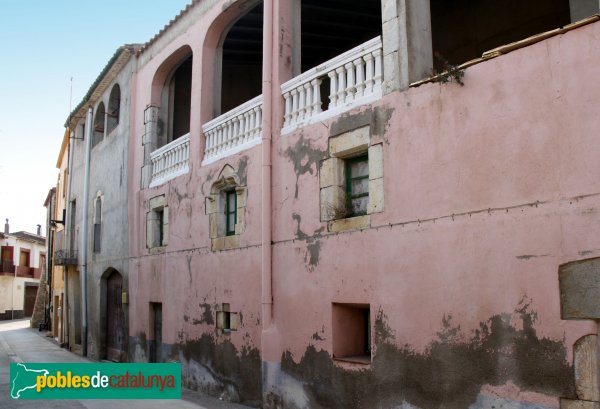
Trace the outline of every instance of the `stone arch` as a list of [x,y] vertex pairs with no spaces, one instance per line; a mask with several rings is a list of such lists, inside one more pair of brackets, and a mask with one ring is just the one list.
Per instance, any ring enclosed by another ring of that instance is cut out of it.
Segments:
[[202,98],[202,106],[208,108],[201,111],[201,121],[204,123],[220,115],[222,110],[221,92],[222,88],[223,46],[227,36],[233,26],[242,18],[255,8],[263,3],[262,0],[252,0],[237,4],[233,4],[223,11],[212,23],[207,31],[203,46],[204,54],[203,61],[213,61],[213,64],[207,64],[203,65],[202,80],[203,87]]
[[120,118],[121,96],[121,92],[119,84],[114,84],[111,90],[108,103],[107,120],[107,128],[106,132],[108,136],[111,132],[115,129],[119,123]]
[[100,102],[98,106],[94,115],[93,121],[92,138],[92,146],[95,146],[104,139],[105,123],[105,106],[103,102]]
[[192,75],[193,53],[189,44],[181,47],[173,53],[160,65],[155,74],[152,82],[151,99],[151,105],[157,109],[155,116],[156,124],[151,133],[154,150],[190,132]]
[[113,361],[122,362],[126,361],[127,353],[127,347],[128,327],[123,304],[123,299],[125,292],[124,278],[118,270],[111,267],[104,271],[101,277],[101,284],[100,327],[101,346],[100,355],[101,358]]
[[240,182],[239,178],[237,174],[231,165],[225,164],[218,176],[216,181],[212,184],[211,189],[211,194],[216,194],[220,191],[226,188],[240,186]]
[[192,48],[186,44],[177,49],[164,60],[157,69],[152,80],[151,99],[151,105],[159,106],[161,101],[161,96],[163,88],[167,80],[167,77],[187,58],[193,54]]

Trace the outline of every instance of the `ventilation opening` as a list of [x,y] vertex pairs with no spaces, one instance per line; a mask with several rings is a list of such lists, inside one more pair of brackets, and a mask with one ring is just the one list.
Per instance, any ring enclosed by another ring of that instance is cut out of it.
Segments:
[[370,307],[368,304],[332,304],[333,353],[334,359],[353,363],[366,364],[370,364],[371,360],[371,330]]

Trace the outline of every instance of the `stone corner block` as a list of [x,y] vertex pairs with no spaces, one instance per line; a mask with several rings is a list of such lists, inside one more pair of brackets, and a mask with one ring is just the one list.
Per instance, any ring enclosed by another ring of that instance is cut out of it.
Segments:
[[370,226],[370,216],[366,215],[348,218],[335,220],[328,222],[328,230],[331,232],[338,232],[352,230],[361,229],[366,228]]
[[320,188],[326,188],[332,186],[344,186],[344,165],[343,160],[335,157],[332,157],[323,161],[322,160],[320,171]]
[[370,146],[368,150],[369,166],[369,178],[370,180],[382,178],[384,174],[383,159],[383,145],[382,143]]
[[575,381],[576,392],[579,399],[589,401],[600,401],[600,395],[598,385],[598,378],[597,335],[588,335],[579,339],[574,346],[574,359]]
[[366,151],[369,145],[370,137],[370,126],[364,126],[329,139],[329,152],[330,156],[344,157],[358,153],[362,151]]
[[561,398],[560,401],[560,409],[600,409],[600,403],[598,402],[578,400],[574,400]]
[[321,221],[327,221],[332,220],[341,215],[339,213],[345,211],[345,190],[340,186],[329,186],[320,190],[320,199]]
[[164,194],[151,198],[149,202],[150,209],[156,209],[161,207],[165,207],[167,204],[167,202]]
[[600,258],[578,261],[566,264],[559,267],[559,282],[561,305],[561,319],[600,319],[600,297],[598,297],[598,289],[600,286]]
[[384,209],[384,191],[383,178],[373,180],[369,180],[369,200],[367,208],[367,213],[369,214],[382,212]]

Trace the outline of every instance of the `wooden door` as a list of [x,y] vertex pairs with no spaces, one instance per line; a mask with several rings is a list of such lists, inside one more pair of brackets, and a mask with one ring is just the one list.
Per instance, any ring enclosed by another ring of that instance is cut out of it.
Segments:
[[21,250],[20,253],[20,257],[19,266],[23,266],[30,267],[30,255],[29,250]]
[[5,272],[13,273],[13,260],[14,248],[11,246],[2,246],[1,251],[0,260],[1,258],[1,267],[0,271]]
[[36,298],[37,294],[38,286],[29,285],[25,287],[25,291],[24,314],[25,317],[30,317],[32,316]]
[[119,273],[113,272],[109,277],[107,281],[107,296],[106,300],[107,312],[106,344],[107,358],[109,360],[120,362],[124,361],[125,357],[125,329],[124,314],[122,304],[122,278]]

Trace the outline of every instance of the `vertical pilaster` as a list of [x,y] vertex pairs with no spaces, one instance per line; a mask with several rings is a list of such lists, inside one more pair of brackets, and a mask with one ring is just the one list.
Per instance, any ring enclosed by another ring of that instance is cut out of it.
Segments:
[[150,157],[151,152],[157,148],[158,128],[159,107],[152,105],[146,108],[144,112],[144,133],[142,141],[144,152],[144,164],[142,168],[141,181],[141,188],[147,188],[151,182],[152,172],[152,167]]
[[408,88],[411,83],[431,75],[433,64],[430,7],[430,2],[422,0],[382,0],[383,46],[384,74],[385,72],[384,94]]

